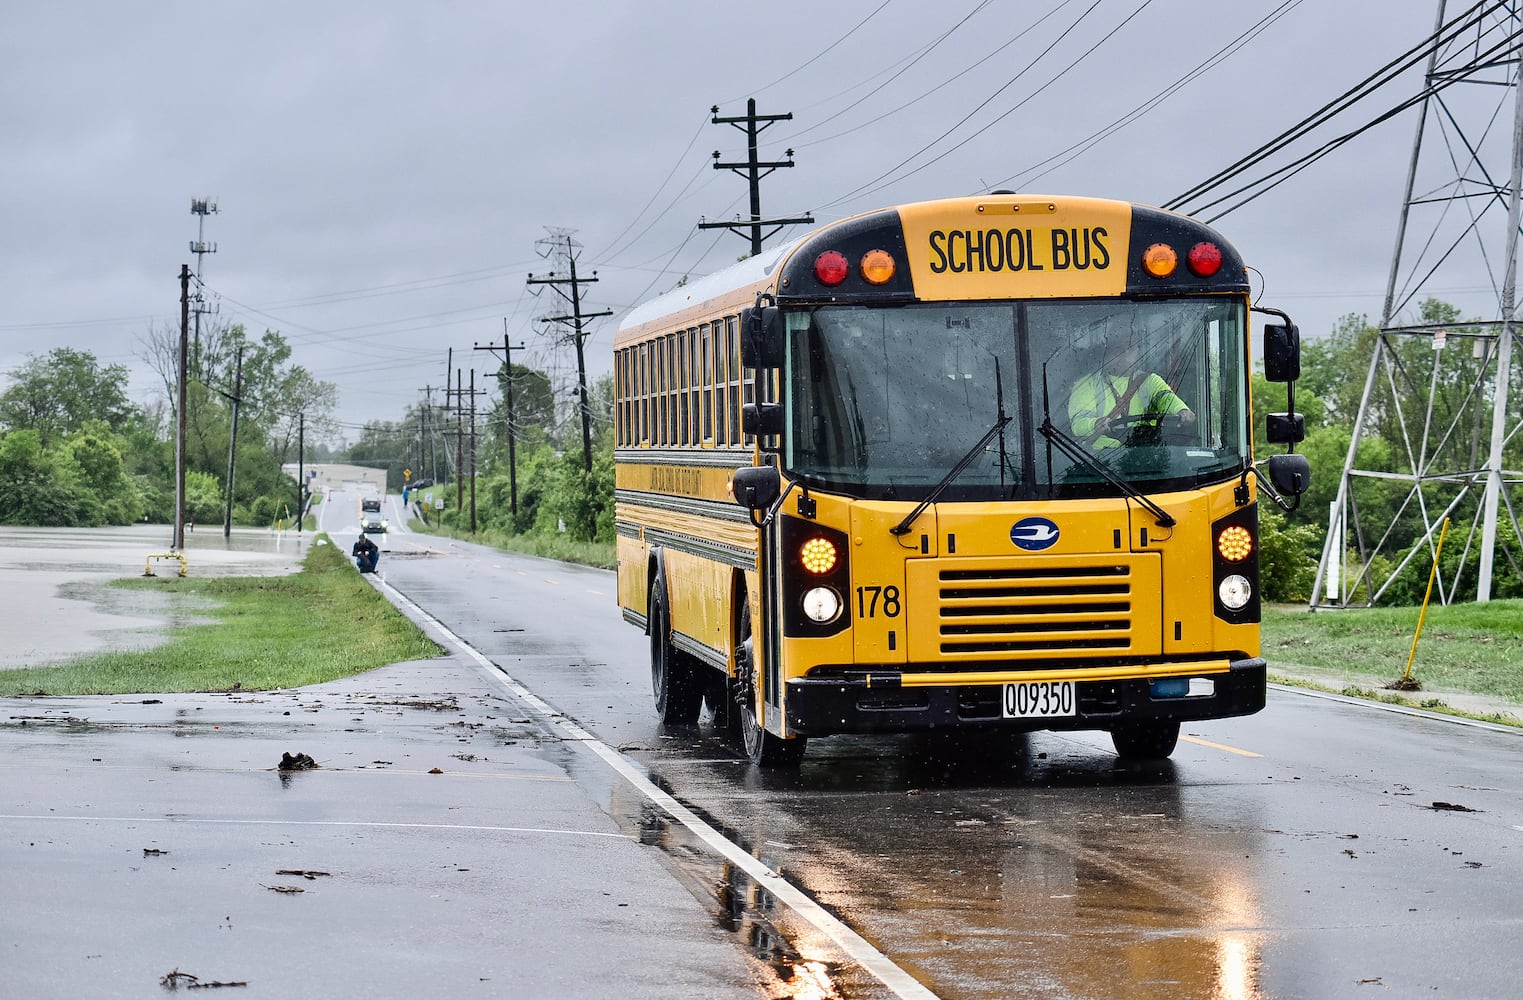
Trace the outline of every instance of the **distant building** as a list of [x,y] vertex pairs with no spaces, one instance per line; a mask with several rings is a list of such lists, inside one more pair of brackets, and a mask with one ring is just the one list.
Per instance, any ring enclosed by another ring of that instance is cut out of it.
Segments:
[[309,463],[299,468],[296,463],[285,463],[281,468],[295,481],[300,471],[307,474],[309,489],[314,492],[326,492],[331,489],[339,488],[381,496],[385,496],[387,475],[385,470],[356,465],[333,463]]

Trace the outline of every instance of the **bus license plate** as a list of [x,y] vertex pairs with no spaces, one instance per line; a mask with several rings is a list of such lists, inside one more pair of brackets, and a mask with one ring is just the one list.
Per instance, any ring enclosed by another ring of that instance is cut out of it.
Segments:
[[1004,688],[1003,713],[1004,718],[1029,718],[1070,717],[1076,715],[1076,703],[1075,684],[1071,681],[1043,681],[1037,682],[1007,684]]

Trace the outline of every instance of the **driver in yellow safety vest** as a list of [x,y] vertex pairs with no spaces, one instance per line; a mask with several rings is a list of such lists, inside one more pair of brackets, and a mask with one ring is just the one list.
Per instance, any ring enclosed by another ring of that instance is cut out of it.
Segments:
[[1177,414],[1181,428],[1191,428],[1195,422],[1195,415],[1161,375],[1137,370],[1139,352],[1136,344],[1129,339],[1107,353],[1100,370],[1082,377],[1072,390],[1068,404],[1070,426],[1075,436],[1087,446],[1098,449],[1119,447],[1134,425],[1149,425],[1155,432],[1165,416]]

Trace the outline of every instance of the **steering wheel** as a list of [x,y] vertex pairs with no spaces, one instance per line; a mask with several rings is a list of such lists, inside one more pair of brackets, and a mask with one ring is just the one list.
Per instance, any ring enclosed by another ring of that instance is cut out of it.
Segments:
[[1112,420],[1108,435],[1131,446],[1151,446],[1166,442],[1166,414],[1144,413],[1116,418]]

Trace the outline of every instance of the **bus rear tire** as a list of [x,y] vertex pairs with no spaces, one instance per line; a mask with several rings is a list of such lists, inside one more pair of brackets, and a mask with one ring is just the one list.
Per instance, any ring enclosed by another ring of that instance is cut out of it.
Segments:
[[715,730],[724,736],[737,741],[740,739],[740,711],[737,699],[733,692],[733,682],[725,673],[718,671],[711,671],[704,686],[701,712],[711,713]]
[[1123,724],[1112,730],[1111,735],[1117,755],[1124,760],[1160,760],[1168,758],[1176,747],[1180,728],[1179,721],[1159,721]]
[[670,614],[664,579],[658,575],[652,590],[649,617],[652,685],[657,713],[664,725],[691,726],[697,723],[703,696],[703,686],[691,659],[674,648],[672,643]]

